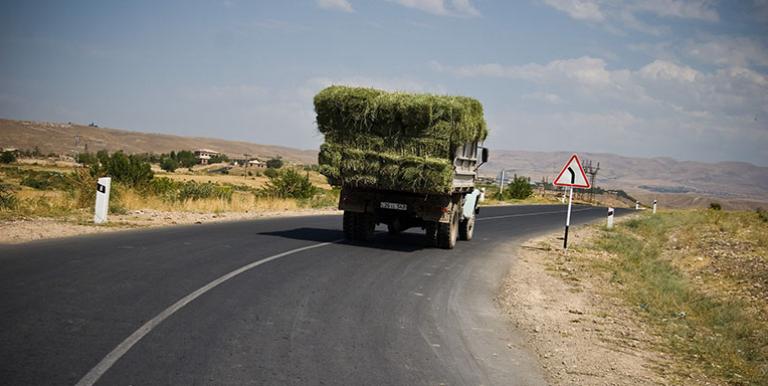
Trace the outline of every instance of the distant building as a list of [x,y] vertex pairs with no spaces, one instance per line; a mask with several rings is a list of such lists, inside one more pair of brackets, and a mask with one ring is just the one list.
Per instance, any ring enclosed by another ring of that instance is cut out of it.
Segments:
[[198,160],[198,163],[203,165],[207,165],[212,157],[220,155],[220,153],[216,151],[208,149],[198,149],[194,151],[195,158]]
[[251,167],[260,168],[266,168],[266,163],[260,160],[253,158],[240,158],[236,159],[232,159],[231,164],[234,166],[241,166],[247,168]]

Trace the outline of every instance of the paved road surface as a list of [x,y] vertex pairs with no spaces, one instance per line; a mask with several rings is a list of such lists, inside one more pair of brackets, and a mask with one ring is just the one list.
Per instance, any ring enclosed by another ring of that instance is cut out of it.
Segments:
[[[424,247],[421,234],[409,233],[394,237],[380,231],[372,243],[359,245],[336,242],[280,256],[287,251],[342,239],[340,216],[312,216],[175,227],[35,242],[14,246],[0,246],[0,385],[71,384],[92,379],[103,385],[214,384],[474,385],[544,384],[538,365],[492,300],[513,258],[516,244],[534,235],[563,227],[565,206],[483,207],[473,242],[461,242],[451,251]],[[243,272],[197,296],[178,310],[167,307],[211,282],[246,265],[277,255],[275,259]],[[605,208],[574,207],[573,225],[605,216]],[[122,355],[112,352],[143,325],[165,311],[167,318],[140,333]]]

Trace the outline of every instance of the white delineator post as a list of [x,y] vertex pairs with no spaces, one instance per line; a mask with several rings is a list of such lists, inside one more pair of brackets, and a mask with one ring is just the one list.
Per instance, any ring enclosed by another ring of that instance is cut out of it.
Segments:
[[653,214],[656,214],[657,208],[657,200],[654,200],[653,203]]
[[97,186],[94,220],[94,224],[99,224],[106,223],[109,205],[109,199],[111,183],[111,177],[103,177],[98,179]]
[[567,250],[568,234],[570,222],[572,204],[573,192],[573,187],[570,187],[569,198],[567,213],[565,229],[564,238],[564,249]]
[[613,228],[614,220],[614,208],[610,207],[608,208],[607,225],[607,229],[611,229]]
[[639,210],[640,208],[640,202],[638,201],[636,201],[635,210]]

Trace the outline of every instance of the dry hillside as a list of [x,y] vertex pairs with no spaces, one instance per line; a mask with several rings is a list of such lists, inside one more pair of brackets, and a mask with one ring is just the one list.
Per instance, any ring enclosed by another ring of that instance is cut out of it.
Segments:
[[142,153],[147,152],[166,153],[172,150],[206,148],[222,152],[230,156],[239,156],[246,154],[264,159],[273,157],[278,155],[289,161],[306,164],[315,163],[317,152],[312,150],[300,150],[286,147],[256,144],[247,142],[207,138],[186,137],[162,134],[136,132],[106,128],[100,128],[77,124],[24,121],[0,119],[0,147],[13,147],[21,149],[32,149],[37,146],[44,153],[68,154],[74,152],[82,152],[87,144],[89,152],[104,149],[111,151],[123,150],[128,153]]
[[[582,158],[601,162],[601,169],[598,176],[598,186],[609,189],[622,189],[646,203],[656,198],[667,207],[705,207],[715,200],[728,209],[746,209],[768,206],[768,168],[741,162],[707,163],[675,160],[670,158],[635,158],[609,154],[579,153]],[[123,150],[129,153],[142,152],[152,152],[159,153],[182,149],[209,148],[234,156],[246,154],[262,158],[268,158],[279,155],[290,161],[307,164],[315,163],[317,159],[317,150],[300,150],[292,148],[210,138],[197,138],[90,127],[84,125],[10,120],[0,119],[0,147],[14,147],[22,149],[32,149],[37,145],[42,152],[69,153],[84,150],[86,143],[90,151],[105,149],[110,151]],[[481,173],[492,176],[503,168],[539,181],[544,177],[551,181],[570,154],[565,152],[544,152],[493,150],[490,162],[481,169]]]

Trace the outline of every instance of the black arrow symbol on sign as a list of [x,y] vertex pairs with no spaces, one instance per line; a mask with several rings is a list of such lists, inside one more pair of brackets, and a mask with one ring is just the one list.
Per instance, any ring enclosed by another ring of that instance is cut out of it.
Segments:
[[570,172],[571,176],[571,184],[574,184],[575,182],[575,172],[570,166],[566,169]]

